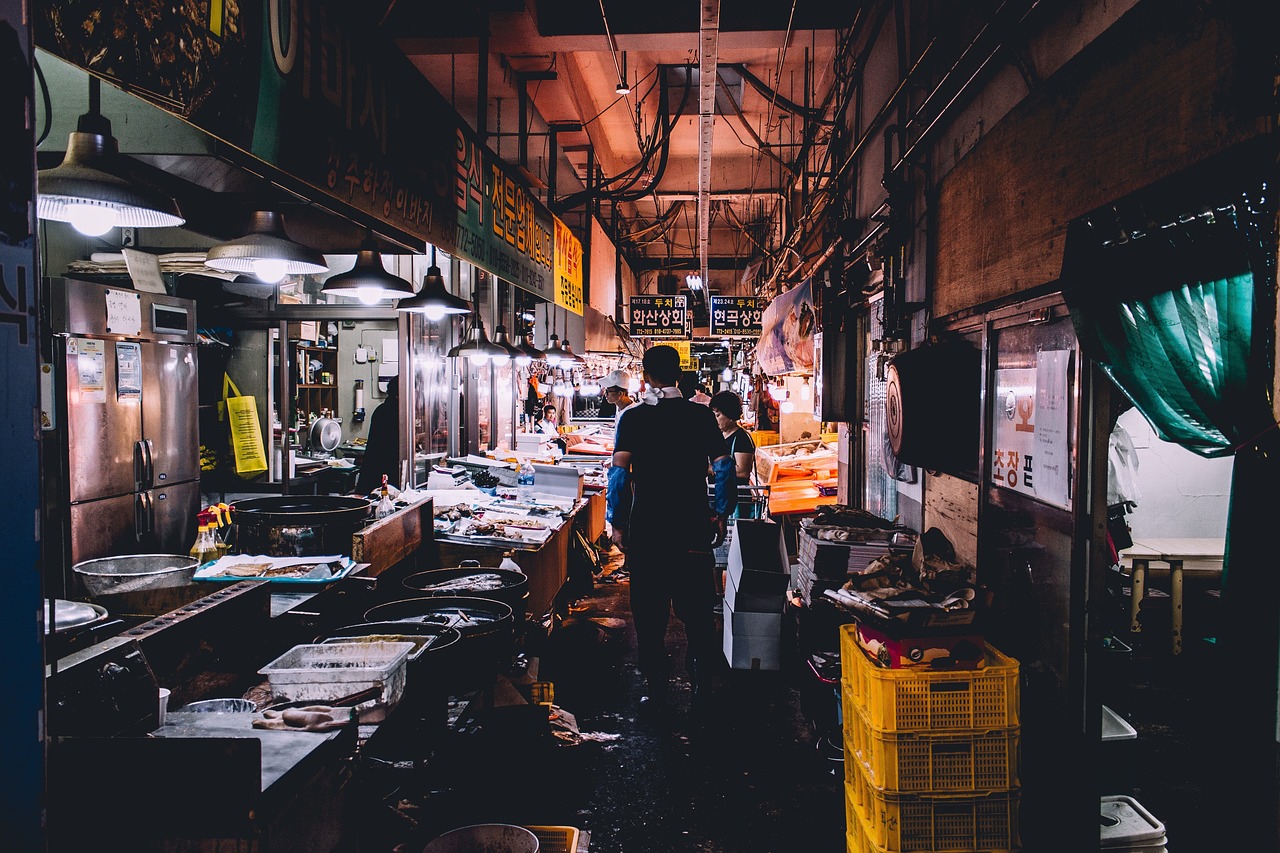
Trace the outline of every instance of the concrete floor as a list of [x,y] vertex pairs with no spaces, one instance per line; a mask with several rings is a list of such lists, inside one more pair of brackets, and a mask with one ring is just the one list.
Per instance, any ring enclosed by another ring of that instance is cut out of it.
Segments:
[[708,712],[691,712],[689,684],[682,670],[684,636],[674,618],[667,637],[674,665],[669,706],[657,712],[639,703],[643,681],[638,672],[626,581],[613,577],[616,555],[588,595],[573,605],[563,622],[539,648],[527,648],[540,680],[554,684],[554,704],[576,718],[578,737],[562,727],[560,736],[541,734],[527,706],[494,707],[475,728],[464,723],[449,734],[420,769],[369,773],[357,778],[366,794],[355,805],[353,850],[418,852],[431,838],[452,827],[488,822],[578,827],[592,852],[623,851],[630,853],[783,853],[787,851],[839,851],[845,849],[843,768],[818,747],[823,738],[806,716],[798,690],[779,671],[722,671]]

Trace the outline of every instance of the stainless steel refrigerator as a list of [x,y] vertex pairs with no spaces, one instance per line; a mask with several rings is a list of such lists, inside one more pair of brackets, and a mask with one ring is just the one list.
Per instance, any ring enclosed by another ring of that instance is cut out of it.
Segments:
[[70,567],[86,559],[144,553],[186,553],[194,541],[200,500],[197,351],[195,304],[190,300],[66,278],[47,279],[47,314],[53,407],[44,404],[52,424],[45,424],[46,523],[61,545],[56,550],[65,562],[63,577],[70,593]]

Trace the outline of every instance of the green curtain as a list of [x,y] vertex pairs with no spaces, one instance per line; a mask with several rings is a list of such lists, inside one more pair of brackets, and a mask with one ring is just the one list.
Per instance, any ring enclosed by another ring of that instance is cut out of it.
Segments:
[[1274,299],[1274,276],[1262,236],[1266,230],[1243,202],[1143,231],[1122,232],[1122,238],[1104,240],[1097,227],[1085,220],[1070,228],[1064,265],[1064,294],[1082,350],[1099,364],[1149,421],[1158,436],[1206,457],[1227,456],[1274,428],[1270,405],[1270,345]]

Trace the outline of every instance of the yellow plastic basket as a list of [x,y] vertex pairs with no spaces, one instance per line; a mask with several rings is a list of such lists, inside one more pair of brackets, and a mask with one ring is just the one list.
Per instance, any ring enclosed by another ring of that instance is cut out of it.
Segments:
[[1020,731],[1019,727],[938,734],[911,732],[900,733],[884,732],[872,727],[864,712],[852,702],[844,702],[844,726],[845,760],[846,775],[857,771],[848,757],[854,754],[866,768],[875,787],[896,792],[964,792],[1006,790],[1018,786]]
[[536,835],[539,842],[539,853],[576,853],[579,840],[579,829],[572,826],[544,825],[530,825],[525,827]]
[[983,851],[987,853],[1008,853],[1019,849],[1018,815],[1020,796],[1019,789],[963,794],[907,794],[887,792],[871,784],[865,768],[857,758],[846,755],[846,763],[851,761],[863,771],[846,775],[846,821],[852,816],[859,817],[868,842],[877,849],[899,853],[918,853],[942,851]]
[[852,633],[857,629],[856,624],[840,625],[841,646],[842,694],[847,694],[855,705],[863,710],[872,727],[885,732],[979,730],[1013,727],[1019,725],[1019,663],[987,644],[985,668],[978,670],[936,670],[907,668],[895,669],[880,667],[861,649]]

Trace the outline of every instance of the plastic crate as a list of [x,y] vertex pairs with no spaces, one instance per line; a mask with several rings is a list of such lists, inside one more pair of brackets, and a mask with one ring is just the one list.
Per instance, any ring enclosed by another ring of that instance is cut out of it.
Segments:
[[[850,701],[843,708],[845,748],[846,755],[854,755],[866,768],[872,784],[887,791],[908,793],[919,792],[966,792],[1007,790],[1019,784],[1020,731],[1019,727],[938,734],[913,732],[897,733],[881,731],[872,727],[864,712]],[[857,772],[852,759],[845,762],[846,775]]]
[[953,851],[981,851],[985,853],[1008,853],[1019,849],[1018,815],[1020,800],[1020,789],[963,794],[947,793],[927,794],[923,793],[911,794],[887,792],[874,787],[859,760],[846,757],[846,762],[858,765],[864,772],[854,774],[852,781],[846,779],[846,821],[851,815],[860,818],[867,840],[875,849],[903,853],[949,853]]
[[329,702],[375,687],[380,687],[379,697],[371,703],[385,705],[388,709],[395,706],[403,695],[406,679],[406,661],[416,647],[412,642],[362,642],[350,643],[297,645],[257,672],[268,677],[273,697],[285,701],[303,700]]
[[578,828],[572,826],[544,825],[530,825],[525,827],[537,836],[539,843],[539,853],[576,853],[578,846],[580,833]]
[[906,668],[892,669],[880,667],[859,647],[853,633],[857,624],[840,625],[842,689],[856,706],[864,710],[872,726],[884,732],[982,730],[1013,727],[1019,725],[1019,664],[987,643],[985,667],[980,670],[939,670]]

